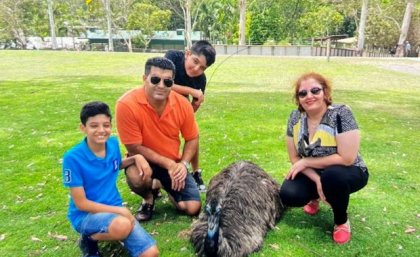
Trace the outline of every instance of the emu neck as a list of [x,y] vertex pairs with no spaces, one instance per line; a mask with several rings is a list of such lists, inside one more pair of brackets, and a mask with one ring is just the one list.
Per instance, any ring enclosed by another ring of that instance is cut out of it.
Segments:
[[219,236],[219,228],[220,214],[216,214],[218,215],[210,215],[208,218],[208,228],[207,235],[205,239],[205,241],[204,250],[207,257],[217,257]]

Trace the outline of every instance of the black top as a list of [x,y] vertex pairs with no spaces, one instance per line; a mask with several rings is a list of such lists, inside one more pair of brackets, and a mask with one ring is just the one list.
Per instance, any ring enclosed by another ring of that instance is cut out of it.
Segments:
[[183,51],[172,50],[168,50],[170,51],[166,52],[165,57],[171,60],[174,64],[176,68],[175,78],[174,80],[175,84],[183,86],[187,86],[196,89],[200,89],[203,93],[205,92],[206,82],[206,77],[204,73],[201,75],[197,77],[189,77],[186,72],[185,67],[185,56]]

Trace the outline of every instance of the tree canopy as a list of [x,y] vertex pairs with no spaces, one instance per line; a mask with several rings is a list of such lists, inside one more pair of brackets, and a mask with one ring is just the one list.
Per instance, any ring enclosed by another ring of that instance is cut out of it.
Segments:
[[[189,8],[189,16],[192,30],[199,30],[203,32],[205,37],[214,43],[237,44],[239,40],[239,7],[238,0],[207,0],[191,1],[187,7],[184,0],[177,1],[161,0],[109,0],[111,13],[108,17],[100,0],[52,0],[55,27],[57,36],[68,36],[77,37],[90,27],[98,27],[104,30],[110,28],[111,33],[125,29],[138,29],[143,31],[144,35],[150,36],[153,30],[173,29],[184,29],[186,8]],[[363,0],[247,0],[246,7],[245,37],[247,44],[304,44],[310,42],[310,38],[336,34],[344,34],[357,37],[362,4]],[[0,41],[5,42],[12,42],[25,49],[27,37],[32,36],[47,37],[51,34],[47,1],[29,0],[1,0],[0,5]],[[369,0],[368,11],[365,32],[365,44],[369,46],[382,47],[391,47],[397,44],[401,31],[405,11],[408,0]],[[410,0],[414,5],[407,37],[414,47],[420,43],[420,4],[418,0]]]

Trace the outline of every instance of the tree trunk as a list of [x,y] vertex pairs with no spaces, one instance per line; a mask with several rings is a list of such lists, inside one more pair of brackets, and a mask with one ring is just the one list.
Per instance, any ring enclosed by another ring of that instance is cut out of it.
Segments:
[[245,26],[246,22],[246,0],[239,0],[240,15],[239,26],[239,45],[245,45],[246,43],[246,39],[245,34],[246,30]]
[[48,12],[50,29],[50,33],[52,45],[52,49],[54,49],[54,50],[58,48],[57,43],[55,30],[55,26],[53,10],[53,4],[52,0],[48,0]]
[[190,49],[192,45],[191,33],[192,28],[191,23],[191,0],[185,0],[184,3],[183,9],[184,15],[184,22],[185,28],[184,35],[187,49]]
[[110,0],[102,0],[103,4],[105,9],[107,22],[108,34],[108,51],[114,51],[113,39],[112,32],[112,14],[111,9]]
[[365,32],[366,22],[368,14],[368,0],[362,0],[362,7],[360,21],[358,33],[358,42],[357,47],[358,55],[361,56],[362,56],[364,47],[365,36]]
[[408,0],[404,16],[399,39],[396,54],[397,57],[403,57],[405,52],[404,49],[404,42],[406,41],[407,35],[409,29],[412,13],[414,9],[414,0]]

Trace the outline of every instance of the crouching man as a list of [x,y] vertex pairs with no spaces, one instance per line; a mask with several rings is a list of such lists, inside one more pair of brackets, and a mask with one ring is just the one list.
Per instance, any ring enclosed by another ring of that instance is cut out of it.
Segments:
[[[136,219],[140,221],[146,221],[151,219],[153,213],[155,197],[153,190],[162,186],[168,193],[170,199],[177,209],[189,215],[198,215],[201,205],[198,188],[192,176],[188,171],[189,163],[197,150],[198,140],[198,127],[195,120],[193,108],[186,98],[171,90],[174,83],[175,66],[168,58],[156,57],[147,60],[143,77],[143,87],[137,88],[127,92],[116,103],[116,122],[120,139],[127,149],[129,156],[140,154],[147,160],[152,170],[150,175],[133,165],[126,169],[126,176],[127,182],[132,191],[142,197],[143,201],[135,215]],[[180,151],[180,133],[185,141],[181,155]],[[153,179],[158,181],[157,185],[153,185]]]

